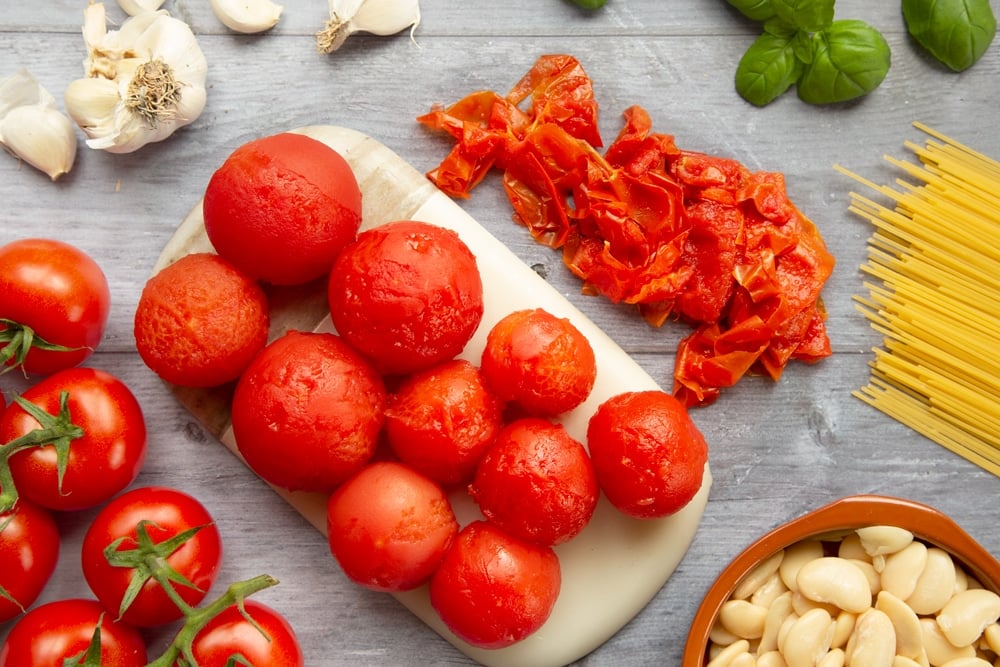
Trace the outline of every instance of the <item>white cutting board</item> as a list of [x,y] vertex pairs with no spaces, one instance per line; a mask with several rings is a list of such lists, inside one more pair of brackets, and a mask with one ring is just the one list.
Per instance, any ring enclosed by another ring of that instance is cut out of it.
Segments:
[[[550,618],[539,631],[515,645],[497,651],[473,648],[449,632],[430,605],[426,587],[395,596],[412,612],[468,656],[488,666],[556,667],[583,657],[615,634],[653,598],[680,562],[694,537],[709,495],[711,475],[706,464],[702,489],[684,509],[667,519],[637,520],[622,515],[602,496],[590,525],[573,540],[556,548],[562,566],[563,586]],[[363,194],[363,229],[396,220],[419,220],[454,229],[475,255],[483,278],[485,310],[481,325],[461,356],[477,364],[487,333],[494,323],[513,310],[539,307],[570,320],[590,339],[599,368],[594,390],[587,401],[561,419],[570,434],[585,444],[587,421],[601,402],[620,392],[660,388],[653,379],[598,327],[412,166],[375,139],[351,129],[322,125],[291,130],[319,139],[339,152],[351,164]],[[299,288],[280,288],[271,294],[271,340],[291,329],[332,331],[323,282]],[[230,389],[204,390],[170,386],[177,399],[239,459],[229,420]],[[158,259],[154,272],[188,253],[213,251],[204,230],[200,201],[178,228]],[[326,531],[325,496],[273,489],[301,513],[320,533]],[[463,492],[451,497],[461,524],[481,515]]]

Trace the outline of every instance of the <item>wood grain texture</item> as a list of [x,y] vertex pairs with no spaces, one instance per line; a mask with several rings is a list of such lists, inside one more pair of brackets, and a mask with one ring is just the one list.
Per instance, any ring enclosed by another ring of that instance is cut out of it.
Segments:
[[[212,172],[234,148],[253,137],[307,124],[337,124],[372,135],[423,172],[437,164],[450,145],[417,125],[414,116],[480,88],[507,90],[542,53],[565,52],[577,56],[593,79],[606,140],[617,134],[622,110],[635,103],[647,108],[658,131],[673,133],[680,147],[737,158],[752,168],[785,172],[792,199],[817,225],[839,262],[824,292],[835,355],[814,366],[792,365],[778,383],[751,377],[693,416],[708,438],[714,480],[710,501],[689,553],[650,605],[580,665],[679,665],[686,632],[699,598],[725,564],[743,547],[777,524],[844,495],[863,492],[897,495],[930,504],[949,514],[996,556],[1000,551],[996,504],[1000,481],[849,396],[866,382],[870,349],[881,342],[851,302],[862,290],[860,271],[870,227],[846,211],[855,183],[833,171],[835,162],[881,183],[897,177],[882,156],[908,157],[902,142],[924,140],[910,124],[917,119],[994,157],[1000,157],[1000,44],[994,43],[981,61],[961,75],[947,71],[914,49],[895,1],[839,0],[837,18],[863,18],[883,31],[893,51],[893,66],[883,86],[861,101],[821,108],[804,105],[791,92],[763,110],[744,103],[733,90],[732,72],[757,29],[721,0],[611,0],[600,13],[581,12],[562,0],[512,0],[508,2],[423,0],[423,22],[414,34],[383,38],[355,35],[341,51],[325,57],[315,53],[312,36],[325,15],[323,0],[290,0],[276,30],[256,37],[231,35],[213,18],[207,0],[166,0],[165,9],[193,24],[210,65],[207,109],[197,122],[162,143],[120,156],[91,151],[81,143],[75,170],[59,183],[3,154],[0,158],[0,243],[31,234],[49,236],[79,245],[98,259],[109,278],[114,303],[105,342],[89,364],[115,372],[137,393],[150,427],[150,456],[138,483],[175,485],[200,497],[218,521],[226,547],[220,584],[268,571],[283,582],[259,598],[287,614],[302,639],[309,665],[457,665],[471,662],[391,597],[361,590],[342,577],[320,536],[194,421],[135,354],[131,323],[139,292],[164,245],[198,198]],[[675,323],[651,330],[628,308],[583,296],[555,253],[534,244],[512,221],[497,178],[491,178],[460,205],[599,325],[662,385],[669,386],[675,346],[686,330]],[[0,77],[26,66],[57,97],[82,71],[81,17],[86,0],[47,0],[39,3],[10,3],[0,17]],[[87,595],[79,567],[79,545],[92,511],[58,517],[65,536],[60,567],[42,599]],[[1,380],[5,393],[24,386],[10,374]],[[162,646],[169,628],[150,638]]]

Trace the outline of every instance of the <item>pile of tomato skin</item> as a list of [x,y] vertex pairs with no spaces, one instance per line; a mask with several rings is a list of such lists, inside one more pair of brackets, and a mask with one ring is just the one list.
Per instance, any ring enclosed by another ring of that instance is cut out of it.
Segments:
[[[219,571],[222,551],[219,533],[210,514],[197,499],[175,488],[135,486],[147,454],[147,435],[144,414],[132,391],[119,379],[106,371],[84,365],[103,339],[111,298],[104,272],[86,252],[56,239],[24,238],[0,246],[0,354],[4,358],[3,374],[17,373],[27,388],[3,407],[0,422],[0,623],[13,623],[0,651],[0,665],[59,664],[72,657],[76,664],[137,666],[150,664],[142,628],[162,626],[196,613]],[[220,665],[238,651],[258,665],[302,665],[301,650],[289,624],[277,611],[254,601],[247,601],[255,621],[275,638],[269,643],[224,595],[216,600],[218,615],[205,619],[189,647],[201,665]],[[97,509],[78,556],[93,598],[62,599],[35,606],[61,556],[61,538],[54,514]],[[149,580],[123,613],[121,604],[135,568],[113,566],[105,552],[113,543],[121,553],[135,546],[140,522],[156,522],[147,532],[155,545],[169,544],[163,558],[172,570],[189,583],[174,587],[186,608],[170,600],[158,583]],[[53,443],[63,441],[65,461],[61,474]],[[174,665],[174,657],[166,654],[153,664]],[[187,530],[194,534],[181,540]]]
[[[536,242],[561,250],[565,265],[583,281],[583,293],[606,296],[610,301],[634,304],[648,323],[659,327],[671,316],[695,328],[678,346],[674,370],[673,393],[688,406],[708,406],[746,374],[762,374],[778,380],[790,359],[813,363],[831,354],[820,293],[835,264],[814,224],[788,199],[782,173],[751,171],[735,160],[678,148],[671,135],[653,132],[649,113],[636,105],[624,111],[625,126],[603,154],[592,81],[574,56],[558,54],[544,56],[504,95],[487,90],[472,93],[448,107],[436,106],[416,119],[430,130],[449,134],[455,143],[449,154],[427,176],[451,197],[466,198],[492,168],[503,172],[503,184],[517,222],[526,226]],[[529,110],[518,106],[530,98]]]

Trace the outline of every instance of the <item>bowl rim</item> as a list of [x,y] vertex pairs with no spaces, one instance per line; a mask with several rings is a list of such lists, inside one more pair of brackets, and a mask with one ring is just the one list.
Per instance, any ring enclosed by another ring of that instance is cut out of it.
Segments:
[[945,550],[985,587],[1000,595],[1000,562],[952,519],[932,506],[899,497],[874,494],[861,494],[844,497],[808,512],[778,526],[754,541],[727,564],[709,588],[694,616],[683,655],[682,664],[686,667],[698,667],[705,664],[708,635],[722,606],[739,583],[753,567],[772,554],[799,541],[867,526],[890,525],[906,529],[922,541]]

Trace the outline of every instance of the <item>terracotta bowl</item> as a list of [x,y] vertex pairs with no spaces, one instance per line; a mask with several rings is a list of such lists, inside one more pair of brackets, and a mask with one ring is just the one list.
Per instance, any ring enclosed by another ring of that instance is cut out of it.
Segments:
[[693,620],[686,645],[682,664],[686,667],[701,667],[708,662],[706,655],[710,634],[720,609],[743,578],[757,565],[774,553],[805,539],[847,532],[861,527],[877,525],[893,525],[910,531],[917,539],[948,551],[956,562],[989,589],[1000,594],[1000,563],[974,539],[946,515],[929,506],[900,498],[876,495],[856,495],[841,499],[790,521],[767,533],[744,550],[726,567],[709,589]]

